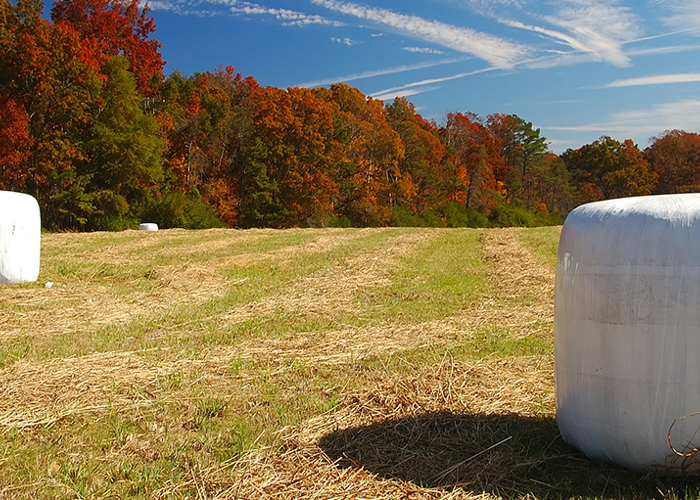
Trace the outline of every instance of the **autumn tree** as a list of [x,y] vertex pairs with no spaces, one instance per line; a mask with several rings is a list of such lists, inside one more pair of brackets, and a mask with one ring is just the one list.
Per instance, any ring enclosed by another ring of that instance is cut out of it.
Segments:
[[147,4],[142,9],[139,0],[57,0],[51,11],[51,19],[56,24],[67,24],[78,33],[83,43],[83,58],[92,62],[98,67],[103,68],[107,61],[116,56],[124,56],[129,62],[129,69],[134,75],[138,90],[143,95],[149,97],[155,96],[158,84],[162,81],[164,62],[159,51],[162,44],[150,36],[155,32],[155,22],[150,16]]
[[652,138],[652,144],[645,150],[644,155],[658,176],[658,185],[653,189],[654,194],[670,194],[690,192],[700,192],[700,134],[687,132],[680,130],[665,131],[661,136]]
[[567,150],[562,156],[572,177],[572,182],[579,192],[579,201],[584,202],[595,201],[603,199],[645,195],[650,194],[655,187],[658,177],[637,147],[630,139],[621,143],[607,136],[604,136],[597,140],[576,150]]
[[102,105],[92,118],[85,135],[85,157],[81,164],[80,173],[90,177],[90,182],[87,189],[96,208],[90,227],[100,229],[125,229],[134,225],[138,220],[138,213],[152,197],[156,188],[163,178],[162,157],[166,144],[160,134],[158,122],[152,115],[145,113],[140,106],[142,99],[136,88],[134,76],[128,69],[128,61],[121,57],[115,57],[104,64],[107,78],[100,93]]
[[491,208],[495,207],[497,203],[498,185],[493,171],[503,167],[503,158],[500,153],[500,144],[496,137],[492,135],[479,116],[472,113],[449,113],[442,133],[446,137],[447,143],[455,152],[454,160],[455,164],[454,181],[450,181],[456,186],[463,182],[464,191],[455,195],[455,199],[464,203],[465,207],[470,209]]
[[521,119],[515,115],[508,115],[495,113],[487,116],[486,124],[491,134],[497,138],[501,147],[500,154],[503,158],[503,167],[493,173],[498,181],[507,189],[513,180],[517,179],[516,170],[517,166],[520,162],[519,159],[521,147],[517,136],[521,126]]
[[24,108],[19,105],[10,97],[0,97],[0,189],[7,190],[22,190],[26,183],[26,169],[23,168],[24,162],[28,159],[33,140],[30,135],[30,119]]
[[86,157],[82,145],[91,115],[96,108],[101,82],[96,70],[84,57],[84,48],[77,32],[67,25],[55,25],[41,18],[42,3],[26,0],[12,4],[2,0],[3,15],[0,19],[0,37],[4,50],[0,79],[0,94],[22,106],[29,119],[30,149],[21,165],[23,185],[15,187],[35,196],[41,205],[44,222],[49,227],[80,227],[94,208],[86,191],[90,179],[79,172],[75,166]]
[[566,214],[573,208],[574,196],[570,186],[570,175],[566,168],[564,160],[559,156],[552,153],[547,153],[534,164],[532,179],[534,206],[538,211],[545,212],[550,214],[557,213],[562,215]]
[[398,164],[405,157],[405,149],[400,136],[389,124],[383,103],[366,96],[357,89],[344,84],[331,85],[329,99],[336,105],[335,126],[335,136],[342,145],[344,154],[339,165],[338,174],[339,191],[334,204],[335,211],[341,215],[346,216],[356,225],[382,225],[387,223],[392,211],[392,207],[401,202],[401,188],[399,184],[404,180]]
[[438,205],[446,200],[446,194],[442,185],[441,166],[447,152],[446,145],[441,141],[437,125],[433,122],[429,122],[416,113],[414,105],[405,98],[397,98],[387,108],[387,121],[394,131],[398,133],[404,147],[404,155],[398,164],[399,175],[395,185],[396,199],[398,204],[404,204],[416,212],[422,212]]
[[255,100],[260,87],[252,77],[243,78],[229,66],[219,68],[213,73],[208,72],[187,77],[178,72],[171,73],[162,86],[162,105],[157,112],[168,140],[168,149],[166,155],[166,180],[165,191],[176,190],[191,196],[201,196],[229,226],[238,224],[245,194],[252,186],[250,179],[253,170],[259,170],[260,164],[256,163],[265,150],[257,138],[254,120]]
[[534,129],[532,123],[524,120],[516,115],[507,115],[493,114],[488,117],[487,126],[492,133],[499,141],[504,162],[504,168],[495,172],[497,179],[505,184],[508,199],[512,201],[519,199],[528,207],[533,206],[537,201],[534,195],[538,188],[535,183],[548,149],[546,138],[540,135],[540,129]]
[[271,86],[256,92],[253,118],[257,141],[241,198],[241,222],[247,226],[269,225],[275,227],[286,227],[299,224],[314,224],[322,214],[332,211],[334,199],[338,191],[336,170],[342,155],[342,149],[334,136],[334,116],[335,108],[310,89],[300,88],[278,89]]

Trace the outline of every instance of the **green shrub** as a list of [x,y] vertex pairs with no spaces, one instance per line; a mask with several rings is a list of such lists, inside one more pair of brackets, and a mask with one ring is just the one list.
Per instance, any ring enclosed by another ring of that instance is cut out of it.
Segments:
[[124,196],[110,191],[106,190],[94,194],[93,200],[97,211],[89,216],[85,229],[92,231],[120,231],[137,228],[139,223],[138,218],[134,215],[133,207],[131,207]]
[[488,218],[492,225],[496,227],[535,227],[559,225],[563,224],[564,218],[558,214],[549,214],[542,212],[533,212],[529,211],[524,208],[506,204],[501,204],[489,214]]
[[161,229],[173,228],[196,229],[218,228],[226,227],[225,223],[219,219],[212,209],[197,195],[186,195],[178,191],[174,191],[163,195],[150,204],[141,216],[144,221],[157,223]]
[[92,216],[90,219],[86,229],[93,231],[121,231],[129,229],[136,229],[139,224],[138,220],[134,218],[126,215],[101,214]]
[[457,227],[467,227],[476,228],[489,226],[489,222],[486,215],[475,210],[466,208],[460,203],[456,201],[450,201],[438,207],[437,212],[441,215],[446,227],[456,228]]
[[410,208],[403,206],[394,207],[390,218],[389,225],[393,227],[426,227],[426,221],[419,215],[413,212]]
[[513,206],[511,205],[503,204],[492,210],[488,217],[489,220],[494,227],[534,227],[538,225],[536,222],[535,215],[523,208]]
[[410,208],[403,206],[394,207],[390,221],[390,226],[401,227],[447,227],[451,228],[464,227],[469,227],[473,228],[486,227],[490,225],[487,217],[484,213],[471,209],[467,209],[460,203],[456,201],[449,201],[435,208],[419,213],[413,212]]
[[352,221],[346,216],[342,215],[340,216],[331,216],[325,219],[324,223],[325,223],[326,227],[337,228],[346,228],[353,227]]

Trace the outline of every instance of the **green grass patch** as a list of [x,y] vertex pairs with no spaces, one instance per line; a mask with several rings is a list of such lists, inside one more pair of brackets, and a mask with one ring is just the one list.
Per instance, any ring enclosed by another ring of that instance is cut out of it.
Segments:
[[441,319],[457,312],[485,291],[484,266],[478,244],[478,230],[468,229],[441,230],[439,235],[419,244],[407,255],[401,258],[399,265],[388,274],[391,284],[384,286],[368,288],[358,293],[358,299],[363,305],[363,318],[369,317],[376,321],[420,322]]
[[553,269],[556,267],[556,263],[557,253],[561,231],[561,226],[533,228],[520,231],[517,233],[520,240],[529,251],[545,265]]

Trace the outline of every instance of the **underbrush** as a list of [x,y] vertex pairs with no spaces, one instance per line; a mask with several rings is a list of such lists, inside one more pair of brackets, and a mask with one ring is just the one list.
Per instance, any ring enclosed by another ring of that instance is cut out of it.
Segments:
[[408,207],[400,206],[394,207],[389,225],[396,227],[432,227],[455,228],[463,227],[476,228],[505,227],[531,227],[554,226],[563,224],[564,218],[558,215],[529,210],[507,204],[500,204],[488,213],[468,208],[456,201],[451,201],[432,209],[417,214]]

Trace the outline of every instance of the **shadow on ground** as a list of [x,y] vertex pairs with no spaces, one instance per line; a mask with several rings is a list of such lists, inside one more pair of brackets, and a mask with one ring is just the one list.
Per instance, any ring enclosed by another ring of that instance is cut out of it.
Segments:
[[381,477],[406,481],[424,487],[449,490],[459,488],[478,494],[485,492],[504,497],[568,498],[586,497],[636,499],[641,498],[700,497],[700,480],[692,478],[672,478],[631,472],[621,467],[589,459],[562,441],[554,419],[524,417],[514,414],[492,415],[436,413],[393,420],[362,427],[336,431],[323,437],[318,444],[330,459],[337,460],[338,467],[361,467]]

